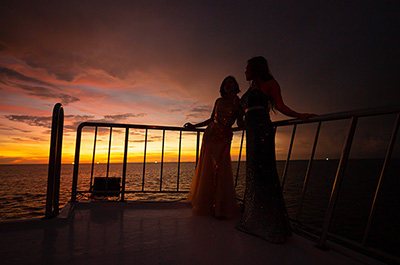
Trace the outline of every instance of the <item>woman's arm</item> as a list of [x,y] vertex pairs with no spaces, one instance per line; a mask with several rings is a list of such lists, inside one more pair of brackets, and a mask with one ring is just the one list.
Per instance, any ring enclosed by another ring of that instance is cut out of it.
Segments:
[[261,90],[266,94],[270,96],[274,100],[276,109],[287,116],[294,117],[304,120],[308,121],[308,117],[315,116],[315,114],[305,113],[299,113],[293,110],[286,105],[283,100],[279,84],[274,80],[270,81],[266,82],[261,85]]
[[184,127],[189,128],[193,128],[206,126],[213,121],[213,118],[210,118],[202,122],[196,124],[186,123]]
[[193,128],[206,126],[212,122],[214,120],[215,112],[216,105],[219,99],[217,99],[214,105],[214,107],[210,118],[202,122],[196,124],[188,123],[184,124],[185,129],[186,128],[190,128],[193,129]]

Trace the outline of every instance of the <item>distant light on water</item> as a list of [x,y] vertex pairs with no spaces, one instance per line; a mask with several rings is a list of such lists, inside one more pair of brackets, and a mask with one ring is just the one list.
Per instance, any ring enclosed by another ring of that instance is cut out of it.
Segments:
[[328,161],[329,159],[327,156],[325,160]]

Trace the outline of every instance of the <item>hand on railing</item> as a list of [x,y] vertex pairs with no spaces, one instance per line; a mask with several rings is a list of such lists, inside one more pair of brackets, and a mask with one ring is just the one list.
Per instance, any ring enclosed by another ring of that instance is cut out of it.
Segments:
[[298,118],[305,121],[310,121],[309,118],[315,116],[317,116],[317,114],[311,113],[301,113],[296,117]]
[[193,125],[194,124],[189,123],[185,123],[183,127],[189,129],[194,129],[197,127]]

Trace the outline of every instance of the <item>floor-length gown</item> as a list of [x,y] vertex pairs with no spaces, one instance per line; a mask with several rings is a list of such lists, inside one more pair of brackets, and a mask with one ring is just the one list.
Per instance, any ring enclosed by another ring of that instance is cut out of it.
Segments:
[[204,133],[202,143],[200,155],[187,200],[192,203],[194,215],[207,215],[214,216],[218,218],[232,218],[240,213],[236,197],[234,186],[230,152],[232,136],[232,126],[236,119],[238,113],[232,101],[222,98],[216,100],[214,111],[214,120],[209,124]]
[[284,242],[291,234],[291,229],[287,214],[276,166],[275,149],[275,130],[272,126],[269,115],[268,96],[258,88],[250,88],[242,97],[241,102],[246,112],[245,116],[246,132],[246,185],[244,201],[244,213],[241,220],[237,225],[237,229],[262,238],[270,242],[277,243]]

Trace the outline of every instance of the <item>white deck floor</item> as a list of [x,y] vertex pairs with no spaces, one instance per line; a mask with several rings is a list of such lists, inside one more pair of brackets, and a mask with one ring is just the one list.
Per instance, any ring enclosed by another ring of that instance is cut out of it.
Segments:
[[140,203],[98,202],[94,203],[78,203],[67,218],[67,206],[59,218],[48,220],[42,220],[0,223],[0,264],[150,264],[238,264],[242,265],[253,264],[308,264],[384,264],[358,254],[350,258],[349,253],[334,250],[324,251],[317,249],[312,242],[295,234],[286,244],[279,245],[269,243],[263,240],[238,231],[234,227],[238,220],[218,220],[211,217],[193,216],[189,205],[185,203]]

